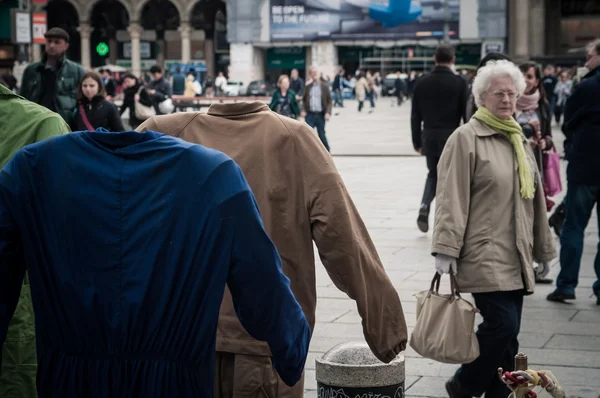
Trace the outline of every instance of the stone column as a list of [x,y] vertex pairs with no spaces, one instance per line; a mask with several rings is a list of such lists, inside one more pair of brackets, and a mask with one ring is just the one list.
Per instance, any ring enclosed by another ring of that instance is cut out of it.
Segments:
[[264,70],[261,70],[260,65],[255,65],[254,60],[255,55],[254,48],[251,44],[231,43],[230,48],[230,78],[233,80],[243,81],[246,85],[253,80],[262,79],[264,76]]
[[[338,58],[337,49],[333,42],[334,41],[321,41],[312,43],[311,52],[312,63],[318,66],[324,78],[328,76],[333,79],[337,73],[338,63]],[[307,65],[307,70],[309,69],[311,65]]]
[[32,46],[32,62],[40,62],[41,60],[41,53],[42,55],[41,49],[41,45],[36,43],[35,42]]
[[[545,51],[545,0],[529,0],[529,39],[530,37],[529,46],[529,51],[530,55],[544,55]],[[555,28],[560,31],[560,24]]]
[[530,23],[529,18],[529,0],[513,0],[511,4],[514,10],[513,16],[514,16],[511,28],[514,32],[514,41],[512,48],[514,48],[514,55],[519,58],[529,58],[529,32],[528,27]]
[[86,70],[91,68],[91,60],[90,41],[90,37],[93,29],[90,24],[86,22],[83,22],[79,24],[78,30],[80,34],[81,48],[81,64]]
[[132,22],[128,28],[129,33],[131,41],[131,72],[137,77],[139,77],[141,73],[141,63],[140,44],[140,40],[141,34],[143,29],[139,23]]
[[181,38],[181,58],[183,64],[188,63],[191,59],[191,27],[189,22],[181,22],[179,29],[180,34]]
[[215,69],[215,59],[214,44],[214,40],[210,39],[205,39],[204,44],[204,57],[207,69],[207,75],[212,76],[214,80],[218,73]]

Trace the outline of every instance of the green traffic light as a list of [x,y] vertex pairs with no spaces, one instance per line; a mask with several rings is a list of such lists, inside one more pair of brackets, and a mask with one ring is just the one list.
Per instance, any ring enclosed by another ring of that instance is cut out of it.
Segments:
[[96,50],[97,54],[101,56],[106,56],[109,52],[109,48],[108,44],[104,42],[99,42],[96,48]]

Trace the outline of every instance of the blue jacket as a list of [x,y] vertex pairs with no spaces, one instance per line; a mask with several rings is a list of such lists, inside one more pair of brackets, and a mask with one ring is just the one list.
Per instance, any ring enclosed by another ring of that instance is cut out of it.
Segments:
[[19,296],[24,274],[28,269],[36,321],[38,360],[38,391],[40,397],[213,397],[216,323],[226,283],[230,289],[238,317],[252,337],[269,342],[276,368],[285,383],[293,385],[301,378],[310,339],[309,326],[291,291],[288,278],[282,273],[279,255],[264,230],[253,195],[239,167],[225,154],[154,132],[109,133],[100,131],[75,133],[21,148],[0,173],[0,345]]
[[567,169],[567,175],[568,181],[580,184],[600,186],[600,157],[599,153],[600,147],[600,66],[587,74],[575,88],[572,94],[566,102],[564,118],[563,131],[567,139],[565,143],[567,157],[569,161]]

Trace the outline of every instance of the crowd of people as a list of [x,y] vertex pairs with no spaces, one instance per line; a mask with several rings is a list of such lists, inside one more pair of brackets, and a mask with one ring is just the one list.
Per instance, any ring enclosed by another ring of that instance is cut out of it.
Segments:
[[[303,371],[315,319],[316,290],[313,242],[335,286],[356,301],[366,342],[377,359],[388,363],[406,348],[408,332],[400,299],[384,268],[366,228],[332,160],[325,130],[334,106],[344,106],[342,91],[351,85],[356,94],[359,112],[379,95],[380,76],[359,70],[351,84],[341,68],[331,88],[316,66],[311,66],[306,84],[296,71],[280,77],[270,104],[255,102],[212,105],[207,112],[170,112],[172,94],[199,94],[195,79],[178,71],[169,82],[162,67],[153,66],[149,83],[127,72],[117,85],[109,70],[94,73],[65,58],[70,38],[62,28],[49,29],[44,59],[26,68],[19,95],[0,84],[0,167],[0,383],[0,396],[115,397],[198,396],[222,398],[240,396],[304,397]],[[516,65],[506,55],[493,53],[483,58],[472,82],[454,72],[455,53],[449,44],[438,47],[433,71],[406,83],[398,72],[393,89],[399,104],[406,93],[412,95],[411,126],[414,149],[426,158],[428,173],[417,221],[418,229],[427,233],[432,203],[436,201],[432,248],[437,273],[454,273],[461,292],[472,293],[483,320],[476,331],[481,354],[474,362],[463,364],[445,386],[450,398],[479,396],[508,397],[509,391],[496,375],[498,366],[510,371],[518,347],[524,296],[532,294],[536,283],[548,283],[548,263],[557,256],[550,224],[560,233],[561,247],[557,288],[547,300],[562,302],[575,299],[585,228],[600,195],[600,159],[595,152],[600,144],[600,40],[588,46],[586,73],[575,84],[567,72],[529,62]],[[551,125],[563,120],[567,164],[567,199],[559,205],[565,216],[549,223],[548,212],[554,207],[547,186],[550,177],[547,156],[555,148]],[[203,89],[219,96],[227,80],[222,73]],[[600,253],[594,262],[598,280],[592,288],[600,306]],[[134,131],[126,131],[120,116],[128,109]],[[120,109],[111,101],[121,94]]]

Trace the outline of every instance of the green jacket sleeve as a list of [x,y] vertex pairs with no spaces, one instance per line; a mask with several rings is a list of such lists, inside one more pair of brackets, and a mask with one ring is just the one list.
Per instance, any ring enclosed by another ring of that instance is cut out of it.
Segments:
[[67,134],[71,131],[68,125],[59,115],[55,114],[47,117],[39,123],[36,134],[35,143],[51,137]]

